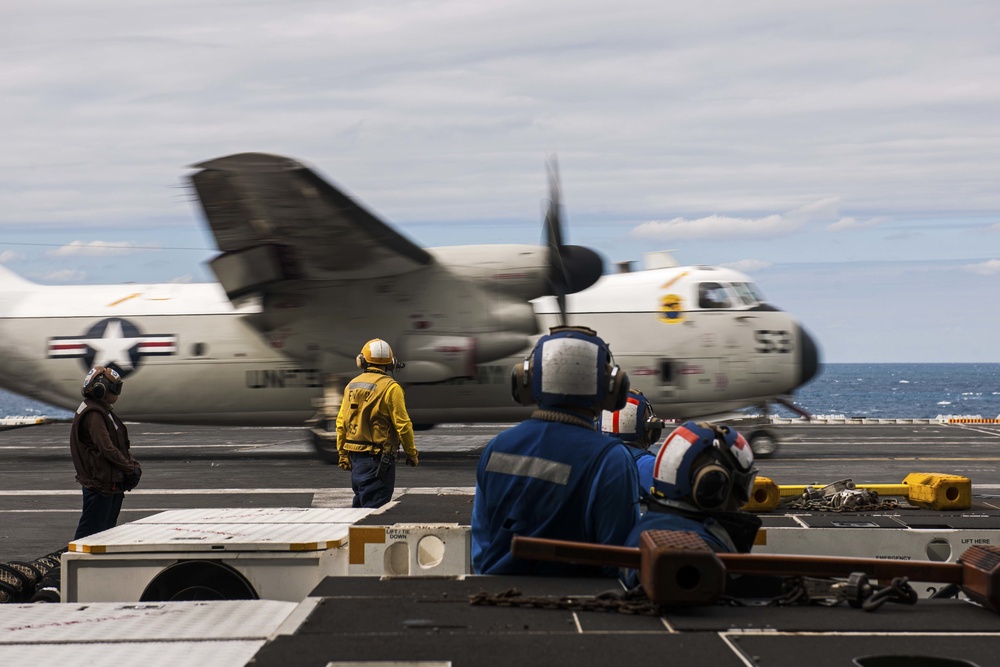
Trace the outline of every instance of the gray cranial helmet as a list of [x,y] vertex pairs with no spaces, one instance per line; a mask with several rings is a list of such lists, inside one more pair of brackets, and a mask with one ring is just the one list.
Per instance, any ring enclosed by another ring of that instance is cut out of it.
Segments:
[[515,401],[523,405],[537,404],[542,407],[576,407],[597,410],[619,410],[626,405],[629,387],[628,375],[614,363],[608,346],[593,330],[585,327],[553,327],[548,335],[542,337],[528,356],[512,370],[512,395]]

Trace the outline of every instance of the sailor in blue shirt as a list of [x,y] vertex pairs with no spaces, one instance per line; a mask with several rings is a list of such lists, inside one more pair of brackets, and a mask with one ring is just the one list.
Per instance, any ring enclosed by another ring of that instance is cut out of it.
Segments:
[[[653,486],[649,499],[648,509],[627,538],[626,546],[639,547],[641,533],[647,530],[687,531],[697,533],[715,552],[749,552],[762,521],[756,516],[738,509],[750,499],[758,470],[754,467],[752,450],[741,434],[731,427],[688,421],[670,433],[654,459]],[[622,571],[622,579],[629,588],[638,584],[635,570]]]
[[637,469],[624,443],[600,432],[595,426],[601,409],[618,410],[626,404],[629,386],[627,374],[614,363],[607,345],[594,331],[583,327],[556,327],[540,339],[529,356],[512,370],[512,392],[516,403],[539,406],[526,421],[497,435],[486,447],[477,468],[477,481],[471,526],[473,571],[479,574],[598,575],[610,573],[602,568],[512,558],[509,550],[513,535],[622,545],[639,517]]
[[626,405],[619,411],[602,411],[600,429],[604,432],[621,439],[628,447],[629,452],[636,464],[639,478],[639,496],[641,504],[648,504],[648,499],[653,483],[653,469],[656,457],[649,449],[659,440],[663,429],[663,421],[656,416],[648,399],[638,389],[630,389]]

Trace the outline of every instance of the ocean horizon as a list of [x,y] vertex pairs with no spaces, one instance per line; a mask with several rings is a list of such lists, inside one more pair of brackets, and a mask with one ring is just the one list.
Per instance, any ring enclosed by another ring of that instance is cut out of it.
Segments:
[[[795,404],[815,416],[834,416],[870,418],[932,419],[942,416],[1000,418],[1000,363],[831,363],[822,365],[819,375],[793,395]],[[53,419],[67,419],[72,417],[71,411],[34,400],[0,389],[0,417],[9,416],[43,417]],[[773,414],[786,417],[797,417],[795,413],[781,406],[772,406]]]

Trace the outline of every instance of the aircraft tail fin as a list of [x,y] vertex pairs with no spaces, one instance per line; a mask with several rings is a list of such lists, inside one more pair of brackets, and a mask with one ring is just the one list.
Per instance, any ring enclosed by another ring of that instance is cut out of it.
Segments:
[[0,288],[5,287],[13,287],[20,286],[24,287],[37,285],[37,284],[19,275],[2,264],[0,264]]

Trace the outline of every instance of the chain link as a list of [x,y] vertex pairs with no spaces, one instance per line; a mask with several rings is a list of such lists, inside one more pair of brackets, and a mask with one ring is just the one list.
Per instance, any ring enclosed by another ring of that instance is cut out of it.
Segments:
[[[853,607],[873,612],[886,602],[915,605],[919,597],[905,576],[894,578],[889,586],[878,588],[869,584],[867,578],[859,573],[848,582],[809,577],[788,577],[782,585],[782,595],[766,600],[755,600],[749,603],[741,598],[726,596],[720,597],[715,604],[730,606],[835,606],[847,601]],[[632,615],[663,616],[667,609],[650,601],[640,587],[626,591],[608,591],[592,596],[523,596],[519,590],[512,588],[493,595],[484,591],[469,597],[469,605],[544,609],[558,609],[572,611],[594,611]],[[861,579],[856,584],[855,577]]]
[[802,496],[781,502],[780,508],[821,512],[844,512],[889,510],[898,508],[899,502],[895,499],[880,499],[877,491],[866,489],[857,489],[852,479],[844,479],[819,488],[806,486]]
[[483,591],[469,597],[470,605],[548,609],[560,609],[572,611],[589,611],[612,612],[630,615],[643,615],[658,616],[662,615],[661,606],[651,602],[640,588],[627,591],[608,591],[592,596],[575,597],[571,596],[523,596],[521,592],[513,588],[493,595]]

